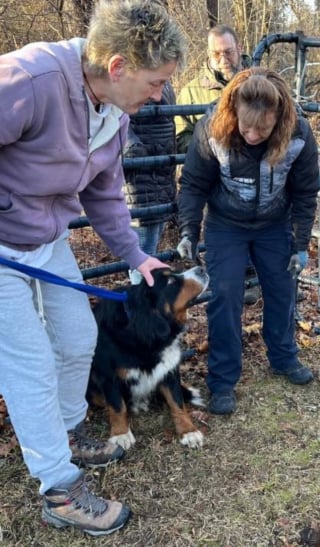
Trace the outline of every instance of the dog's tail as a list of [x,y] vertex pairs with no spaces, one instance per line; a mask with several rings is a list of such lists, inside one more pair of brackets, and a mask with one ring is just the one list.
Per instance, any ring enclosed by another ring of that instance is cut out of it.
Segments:
[[183,384],[181,386],[184,402],[187,403],[194,405],[192,406],[202,407],[206,407],[206,405],[202,398],[198,389],[191,386],[187,386]]

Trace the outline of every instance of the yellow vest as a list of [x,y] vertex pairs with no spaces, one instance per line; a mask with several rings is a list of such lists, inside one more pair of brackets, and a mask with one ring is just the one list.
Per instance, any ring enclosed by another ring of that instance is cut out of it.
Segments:
[[[208,104],[216,100],[220,97],[224,87],[224,85],[216,80],[214,73],[210,70],[206,64],[195,78],[188,82],[181,90],[177,98],[176,104],[184,105],[199,104]],[[177,140],[177,149],[178,153],[185,153],[186,151],[192,136],[196,122],[204,115],[202,114],[194,114],[196,115],[177,116],[175,117]]]

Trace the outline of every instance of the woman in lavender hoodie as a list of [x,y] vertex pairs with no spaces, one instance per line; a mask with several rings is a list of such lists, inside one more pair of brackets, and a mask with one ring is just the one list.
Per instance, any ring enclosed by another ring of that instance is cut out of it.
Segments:
[[[176,69],[183,67],[185,43],[177,26],[160,4],[152,0],[100,0],[92,17],[87,38],[49,43],[34,43],[0,57],[0,257],[43,269],[75,282],[82,282],[82,277],[68,242],[68,224],[84,210],[94,228],[115,255],[120,256],[143,275],[150,286],[153,282],[152,270],[164,264],[145,254],[139,247],[137,235],[130,227],[130,216],[121,189],[124,184],[121,157],[128,126],[128,114],[134,114],[148,100],[160,101],[163,86]],[[96,327],[87,296],[72,289],[37,281],[23,273],[2,265],[0,269],[0,392],[4,396],[25,462],[31,475],[40,481],[40,493],[43,497],[43,519],[57,527],[72,526],[94,535],[108,534],[122,527],[130,517],[130,509],[119,502],[99,498],[86,487],[85,477],[76,464],[104,465],[123,456],[123,448],[109,443],[98,443],[85,437],[83,423],[87,408],[85,396],[90,366],[96,343]]]

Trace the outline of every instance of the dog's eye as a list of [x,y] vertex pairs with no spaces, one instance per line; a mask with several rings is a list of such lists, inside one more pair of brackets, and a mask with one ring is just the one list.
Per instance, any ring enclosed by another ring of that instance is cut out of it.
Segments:
[[170,276],[171,277],[168,277],[167,285],[171,285],[172,284],[176,282],[174,281],[176,281],[174,277]]

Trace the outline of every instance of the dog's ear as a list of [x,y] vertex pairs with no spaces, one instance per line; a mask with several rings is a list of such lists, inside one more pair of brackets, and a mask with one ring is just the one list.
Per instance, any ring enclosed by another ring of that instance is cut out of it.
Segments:
[[143,313],[142,309],[133,314],[131,323],[131,327],[134,332],[134,335],[137,341],[142,340],[143,344],[152,347],[156,347],[157,343],[165,341],[170,334],[170,325],[166,317],[163,317],[159,311],[149,307],[147,313]]
[[143,279],[139,285],[135,287],[135,291],[129,295],[128,306],[130,310],[129,315],[129,328],[134,334],[135,339],[151,346],[155,345],[157,341],[161,342],[167,339],[170,333],[170,326],[166,317],[164,316],[159,308],[159,303],[163,289],[165,288],[167,281],[167,269],[155,270],[154,281],[154,285],[150,288]]
[[[161,268],[157,268],[152,270],[151,273],[153,277],[154,283],[154,284],[151,289],[155,290],[159,290],[161,287],[165,287],[172,271],[169,267],[165,267]],[[147,290],[150,289],[147,284],[144,278],[140,284],[140,287],[145,287]]]

